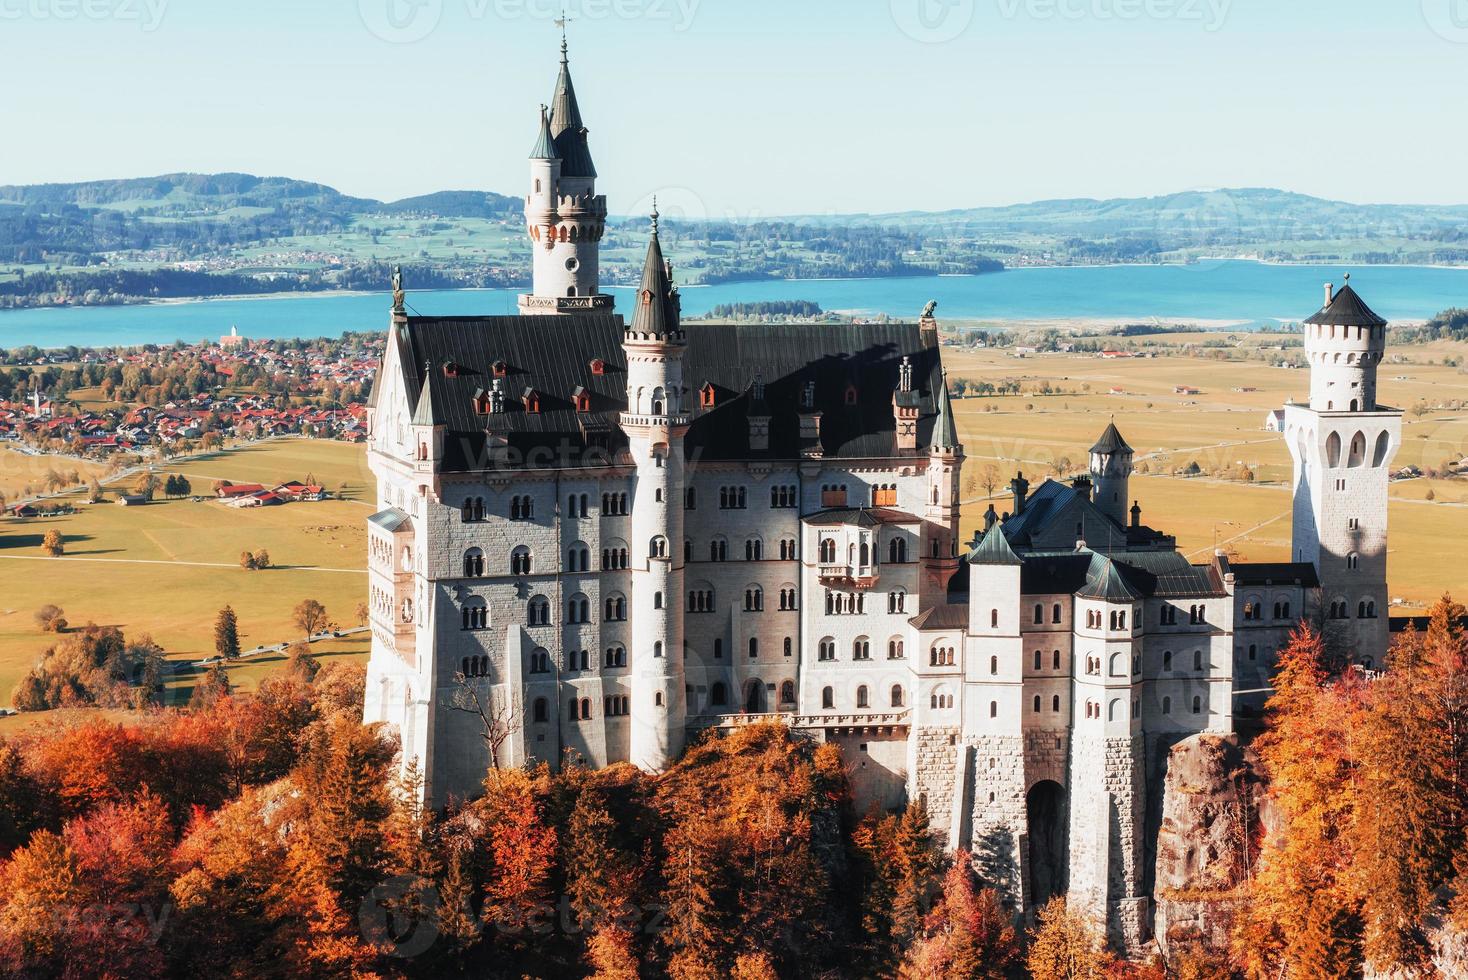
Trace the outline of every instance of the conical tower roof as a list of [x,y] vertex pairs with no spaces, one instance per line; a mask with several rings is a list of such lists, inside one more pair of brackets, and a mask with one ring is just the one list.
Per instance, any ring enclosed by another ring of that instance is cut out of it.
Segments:
[[537,140],[529,155],[529,159],[539,159],[552,160],[558,158],[554,144],[553,136],[551,132],[547,106],[541,105],[540,128]]
[[1090,453],[1107,455],[1119,453],[1134,453],[1133,449],[1126,442],[1115,425],[1114,421],[1109,423],[1106,429],[1098,440],[1090,449]]
[[550,131],[557,155],[562,161],[562,176],[596,178],[596,170],[589,151],[586,128],[583,123],[569,70],[566,40],[562,38],[560,70],[551,104]]
[[1001,565],[1021,565],[1022,561],[1014,552],[1000,526],[995,524],[984,535],[970,553],[968,560],[970,564]]
[[941,381],[937,396],[937,417],[934,428],[932,450],[953,450],[959,446],[945,375]]
[[415,426],[435,426],[441,423],[435,407],[431,384],[432,370],[431,365],[425,365],[425,373],[423,383],[417,403],[411,419],[411,424]]
[[658,216],[655,210],[652,216],[652,230],[637,298],[637,305],[628,331],[639,336],[658,336],[681,335],[681,300],[671,280],[670,269],[662,254],[658,234]]
[[1388,321],[1378,315],[1367,306],[1348,282],[1332,297],[1330,303],[1303,322],[1316,325],[1359,326],[1385,326]]

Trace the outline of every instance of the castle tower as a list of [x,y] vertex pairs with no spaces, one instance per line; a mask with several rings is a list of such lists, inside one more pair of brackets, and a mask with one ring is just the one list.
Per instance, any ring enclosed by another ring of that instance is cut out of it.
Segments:
[[929,487],[925,515],[925,529],[928,539],[923,558],[925,577],[923,587],[924,595],[934,601],[942,601],[949,580],[958,567],[957,548],[960,497],[959,478],[964,457],[963,448],[956,435],[956,428],[945,377],[935,395],[937,411],[929,453],[928,474]]
[[530,181],[524,212],[533,250],[532,293],[520,295],[519,308],[522,314],[561,314],[611,311],[614,297],[599,292],[599,243],[604,233],[607,213],[606,198],[595,193],[596,172],[569,71],[566,39],[562,35],[560,72],[550,107],[541,106],[540,132],[529,157]]
[[1387,321],[1373,312],[1348,283],[1336,294],[1327,283],[1324,307],[1305,321],[1305,347],[1311,374],[1310,404],[1285,406],[1285,437],[1294,462],[1293,548],[1295,561],[1314,563],[1321,582],[1326,639],[1353,658],[1380,662],[1389,642],[1386,574],[1389,467],[1401,442],[1401,411],[1376,404],[1377,368],[1384,355]]
[[1120,527],[1126,527],[1128,518],[1128,490],[1129,478],[1133,470],[1133,450],[1125,441],[1113,422],[1109,424],[1099,439],[1091,448],[1089,469],[1094,491],[1093,501],[1101,511]]
[[667,768],[682,752],[686,711],[682,609],[684,569],[684,469],[683,440],[690,424],[681,364],[686,340],[680,321],[680,299],[659,246],[656,213],[632,322],[625,332],[623,345],[627,364],[627,409],[619,419],[638,473],[632,509],[633,571],[631,577],[632,674],[630,762],[656,773]]

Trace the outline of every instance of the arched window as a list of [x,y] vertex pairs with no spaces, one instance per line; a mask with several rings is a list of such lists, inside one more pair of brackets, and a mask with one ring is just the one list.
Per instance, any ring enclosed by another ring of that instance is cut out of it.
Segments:
[[1201,697],[1195,695],[1192,700],[1192,713],[1197,714],[1201,714]]
[[997,628],[999,624],[998,621],[999,615],[997,609],[991,609],[991,628]]
[[782,704],[793,704],[795,701],[795,686],[793,681],[787,680],[781,684],[780,691],[780,700]]
[[1060,696],[1057,694],[1052,695],[1052,712],[1060,712]]
[[626,602],[625,597],[618,593],[614,593],[604,598],[604,620],[609,622],[624,621],[626,617]]
[[537,648],[531,653],[529,671],[531,673],[547,673],[550,669],[549,655],[547,651],[542,648]]
[[1037,694],[1033,698],[1033,712],[1038,713],[1041,711],[1042,705],[1042,701],[1041,696]]
[[527,605],[527,624],[531,626],[541,626],[550,624],[550,603],[544,596],[535,596],[530,599]]
[[1194,670],[1203,670],[1203,655],[1201,650],[1195,651],[1194,664]]
[[464,577],[482,577],[485,572],[483,551],[476,547],[465,550],[463,561]]
[[522,544],[513,548],[510,555],[510,574],[517,576],[524,576],[532,574],[533,558],[529,548]]
[[533,722],[542,724],[548,722],[548,705],[547,701],[543,696],[535,700],[533,704]]
[[900,708],[904,706],[904,691],[902,685],[898,684],[894,684],[891,688],[890,693],[890,705],[894,708]]
[[888,649],[888,660],[897,660],[904,659],[904,641],[899,638],[894,638],[889,640]]
[[856,706],[859,708],[869,708],[869,695],[867,685],[859,685],[857,689],[856,700]]
[[853,660],[861,661],[870,660],[870,643],[867,637],[863,636],[856,638],[853,642]]
[[662,641],[655,641],[653,647],[653,658],[661,658],[663,655],[663,645]]
[[1168,696],[1164,696],[1162,700],[1162,711],[1164,715],[1171,715],[1171,698]]
[[997,656],[991,656],[990,663],[990,671],[991,675],[998,675],[998,660]]
[[1043,624],[1044,620],[1044,609],[1043,604],[1038,603],[1034,605],[1033,612],[1033,623],[1037,625]]
[[1036,650],[1033,655],[1033,669],[1037,671],[1042,669],[1042,651]]
[[836,544],[833,538],[822,538],[819,544],[819,561],[823,564],[834,564],[836,560]]
[[467,630],[478,630],[488,628],[488,607],[484,598],[477,596],[473,596],[466,599],[461,609],[462,621],[462,629]]
[[1173,668],[1173,655],[1172,651],[1168,650],[1163,653],[1163,671],[1171,671]]
[[668,548],[666,536],[657,535],[652,537],[649,543],[649,558],[656,559],[664,559],[668,557]]
[[1118,717],[1122,711],[1122,703],[1121,699],[1112,699],[1108,707],[1108,721],[1124,720]]
[[991,701],[989,707],[989,717],[992,719],[997,717],[997,701]]
[[895,564],[907,562],[907,548],[905,539],[898,537],[894,537],[889,544],[889,562]]
[[749,659],[758,659],[759,643],[757,637],[750,637],[748,643]]
[[1055,603],[1052,607],[1051,623],[1058,624],[1062,622],[1062,605],[1059,603]]
[[834,706],[834,692],[832,687],[827,686],[822,689],[822,709],[832,709]]
[[720,707],[726,706],[728,702],[726,686],[721,682],[716,682],[711,685],[709,699],[712,706]]

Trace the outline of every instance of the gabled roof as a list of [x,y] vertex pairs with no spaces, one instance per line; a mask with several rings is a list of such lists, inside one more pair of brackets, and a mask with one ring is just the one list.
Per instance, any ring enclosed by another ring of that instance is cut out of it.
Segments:
[[1304,321],[1308,324],[1356,326],[1385,326],[1388,321],[1373,312],[1347,282],[1333,297],[1330,303]]
[[922,612],[909,619],[909,624],[918,630],[959,629],[967,628],[970,605],[964,601],[931,605]]
[[1000,525],[994,524],[986,533],[969,554],[968,561],[972,564],[997,565],[1018,565],[1023,564],[1011,547]]
[[[929,445],[936,420],[936,393],[941,382],[939,350],[924,346],[917,324],[730,324],[696,320],[681,324],[686,344],[683,377],[690,390],[709,382],[722,392],[715,408],[696,409],[684,447],[704,460],[799,459],[804,448],[797,419],[806,382],[814,383],[815,410],[821,414],[818,448],[827,459],[884,458],[899,456],[891,399],[902,357],[909,356],[922,402],[918,419],[918,445]],[[432,400],[437,420],[450,430],[442,466],[448,472],[484,467],[487,430],[492,430],[517,459],[547,448],[569,465],[584,458],[595,437],[596,461],[605,464],[626,446],[617,418],[627,403],[623,319],[620,315],[595,313],[555,319],[554,325],[541,316],[408,317],[398,337],[406,404],[417,406],[427,363],[459,365],[452,378],[435,371]],[[488,388],[496,361],[506,363],[506,391],[533,387],[542,397],[539,414],[526,413],[518,400],[507,399],[504,412],[488,415],[475,411],[474,391]],[[767,448],[751,450],[749,416],[753,411],[770,418]],[[590,412],[577,413],[571,394],[580,385],[590,394]],[[763,405],[753,406],[750,378],[759,375],[764,383]],[[855,406],[844,401],[846,378],[855,378],[859,394]],[[589,366],[594,358],[604,361],[604,372],[597,375]]]
[[1134,452],[1121,435],[1114,422],[1110,422],[1099,439],[1090,449],[1091,454],[1102,454],[1130,453]]

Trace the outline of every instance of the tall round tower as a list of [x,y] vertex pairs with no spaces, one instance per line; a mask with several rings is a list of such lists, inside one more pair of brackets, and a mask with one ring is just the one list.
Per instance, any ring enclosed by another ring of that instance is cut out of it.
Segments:
[[1128,520],[1129,478],[1133,470],[1133,449],[1126,443],[1113,421],[1090,450],[1090,473],[1094,491],[1094,500],[1097,508],[1119,526],[1125,528]]
[[622,341],[627,363],[627,410],[619,417],[637,472],[632,511],[632,545],[639,557],[632,572],[632,670],[630,762],[645,770],[660,773],[673,763],[682,751],[686,711],[682,604],[684,569],[684,438],[691,422],[681,364],[686,341],[680,320],[680,299],[659,246],[656,214],[633,318]]
[[1384,356],[1386,321],[1368,308],[1350,285],[1348,273],[1340,293],[1333,293],[1332,283],[1325,284],[1325,307],[1305,321],[1305,347],[1311,371],[1310,407],[1323,412],[1350,411],[1374,412],[1376,408],[1377,367]]
[[533,247],[532,292],[518,299],[521,314],[558,314],[585,312],[610,312],[614,298],[599,291],[599,244],[604,234],[607,214],[606,196],[595,193],[596,172],[569,71],[567,45],[562,36],[560,72],[550,107],[542,106],[540,132],[530,156],[530,186],[524,209],[528,235]]
[[1401,443],[1401,412],[1377,403],[1377,368],[1384,355],[1387,321],[1373,312],[1347,282],[1338,293],[1326,284],[1326,305],[1303,322],[1311,376],[1309,405],[1286,405],[1284,435],[1294,463],[1293,544],[1295,561],[1313,563],[1319,577],[1326,638],[1340,651],[1362,662],[1380,663],[1389,641],[1387,570],[1388,491],[1392,461]]

